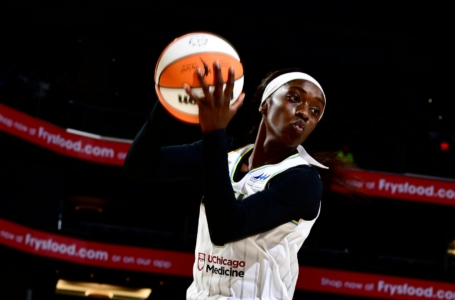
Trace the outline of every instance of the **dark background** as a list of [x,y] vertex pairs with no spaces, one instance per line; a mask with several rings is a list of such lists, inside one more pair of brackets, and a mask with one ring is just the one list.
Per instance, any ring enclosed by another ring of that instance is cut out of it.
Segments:
[[[397,172],[423,173],[438,176],[453,176],[453,169],[436,157],[440,141],[454,142],[453,115],[453,20],[448,6],[407,2],[367,1],[282,2],[275,4],[198,3],[163,1],[67,1],[60,3],[49,1],[3,1],[2,18],[2,81],[14,80],[18,75],[49,84],[30,100],[24,91],[3,91],[3,101],[10,101],[34,114],[64,126],[117,137],[132,138],[155,101],[153,74],[156,61],[163,48],[176,37],[192,31],[209,31],[223,36],[236,47],[244,65],[246,99],[251,99],[255,89],[266,73],[283,67],[299,67],[316,78],[323,86],[328,99],[327,111],[318,129],[306,146],[322,150],[339,148],[347,142],[356,153],[357,162],[365,168]],[[29,82],[30,93],[37,92],[38,87]],[[243,116],[250,114],[246,104]],[[3,83],[7,90],[13,87]],[[422,157],[426,158],[415,164]]]
[[[449,4],[376,1],[304,1],[267,3],[140,1],[4,1],[0,5],[0,102],[57,125],[112,137],[133,139],[156,101],[153,78],[155,64],[162,50],[176,37],[193,31],[208,31],[223,36],[236,47],[244,67],[246,100],[251,99],[256,87],[268,72],[285,67],[299,67],[317,79],[323,87],[327,98],[327,109],[318,127],[304,146],[312,151],[338,151],[345,143],[349,146],[359,167],[366,170],[440,177],[450,181],[455,177],[453,150],[455,141],[454,38],[454,21]],[[0,217],[36,228],[99,241],[192,252],[194,242],[201,188],[198,182],[171,184],[137,183],[124,178],[121,168],[94,164],[60,156],[0,132]],[[325,190],[323,199],[325,213],[321,215],[300,254],[301,264],[453,282],[453,276],[445,254],[448,243],[455,238],[452,224],[453,208],[381,199],[351,199]],[[159,295],[163,276],[97,270],[32,257],[0,247],[3,257],[1,286],[11,299],[25,299],[27,289],[33,289],[34,299],[50,299],[56,278],[72,278],[122,283],[132,285],[155,285]],[[199,128],[175,122],[165,128],[177,144],[199,138]],[[247,101],[232,125],[232,134],[242,135],[249,129],[251,104]],[[174,292],[181,300],[190,279],[165,278],[173,284],[165,293]],[[103,214],[75,211],[75,206],[88,203],[102,207]],[[169,191],[167,199],[157,198],[157,189]],[[440,142],[449,142],[450,151],[440,151]],[[307,299],[322,299],[329,296],[306,294]],[[57,231],[57,220],[63,221],[62,231]]]

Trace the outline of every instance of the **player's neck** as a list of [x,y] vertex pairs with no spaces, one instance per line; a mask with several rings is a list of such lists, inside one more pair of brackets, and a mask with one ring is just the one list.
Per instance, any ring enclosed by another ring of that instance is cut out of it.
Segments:
[[255,143],[254,147],[248,161],[248,170],[251,170],[267,164],[275,164],[281,162],[293,153],[296,149],[290,149],[286,147],[279,143],[273,143],[273,141],[268,141],[266,138],[266,130],[264,124],[261,123],[260,127]]

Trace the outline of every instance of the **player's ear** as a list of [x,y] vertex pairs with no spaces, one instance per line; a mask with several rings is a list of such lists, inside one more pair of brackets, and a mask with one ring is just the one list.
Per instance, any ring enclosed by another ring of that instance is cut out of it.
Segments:
[[264,115],[267,113],[267,107],[268,99],[266,99],[266,100],[262,102],[259,108],[259,112]]

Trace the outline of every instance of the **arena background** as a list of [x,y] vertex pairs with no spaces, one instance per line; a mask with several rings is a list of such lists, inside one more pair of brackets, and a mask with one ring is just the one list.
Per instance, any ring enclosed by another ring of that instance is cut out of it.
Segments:
[[[454,65],[454,25],[449,6],[432,3],[369,1],[344,1],[259,3],[140,1],[10,1],[0,3],[1,44],[0,65],[0,122],[4,125],[12,113],[24,120],[49,124],[64,131],[68,128],[110,138],[121,144],[132,140],[156,101],[153,78],[155,63],[163,48],[177,36],[194,31],[209,31],[223,36],[233,44],[239,53],[245,70],[245,90],[248,100],[263,77],[270,71],[285,67],[299,67],[314,76],[324,88],[328,104],[324,117],[304,147],[313,151],[338,151],[347,144],[358,167],[369,174],[399,175],[404,180],[427,179],[430,184],[441,183],[451,187],[455,176],[453,148],[455,144]],[[92,242],[192,254],[194,245],[201,188],[198,182],[174,183],[139,183],[130,181],[123,176],[121,166],[69,156],[15,134],[4,126],[0,132],[0,299],[77,299],[72,296],[55,294],[57,279],[153,288],[149,299],[183,299],[191,277],[162,272],[92,265],[13,247],[7,241],[7,232],[34,232],[36,236],[46,233]],[[347,194],[326,185],[321,216],[298,256],[302,268],[315,268],[330,275],[337,271],[402,278],[406,281],[419,280],[447,284],[446,289],[455,292],[454,262],[450,244],[455,238],[453,203],[367,194]],[[313,290],[305,286],[296,292],[295,299],[361,299],[367,295],[338,290]],[[169,143],[186,143],[200,138],[199,128],[170,120]],[[231,135],[243,135],[249,128],[251,106],[247,101],[230,127]],[[370,297],[390,299],[413,299],[412,295],[377,294]],[[455,293],[449,294],[440,299],[455,299]]]

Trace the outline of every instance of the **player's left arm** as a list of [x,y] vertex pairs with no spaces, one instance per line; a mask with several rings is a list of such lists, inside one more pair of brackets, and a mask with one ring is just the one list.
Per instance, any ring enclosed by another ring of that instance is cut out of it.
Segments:
[[311,220],[315,218],[318,212],[322,193],[322,183],[315,168],[308,166],[300,166],[289,169],[271,179],[267,189],[252,195],[241,201],[237,201],[234,195],[229,175],[227,160],[227,144],[223,142],[226,134],[224,130],[219,130],[203,135],[203,161],[204,201],[211,238],[214,244],[220,245],[271,229],[285,223],[300,219]]
[[247,197],[244,201],[238,203],[237,210],[237,215],[238,221],[234,225],[231,238],[233,240],[269,230],[286,223],[302,219],[307,221],[315,219],[318,215],[321,203],[322,189],[322,182],[315,167],[305,165],[301,165],[285,171],[270,180],[267,189]]
[[201,172],[201,141],[189,144],[181,145],[169,146],[166,141],[170,133],[165,129],[170,127],[171,117],[165,110],[158,100],[154,106],[145,123],[137,134],[129,150],[124,163],[124,174],[129,178],[136,181],[157,181],[182,180],[200,178]]

